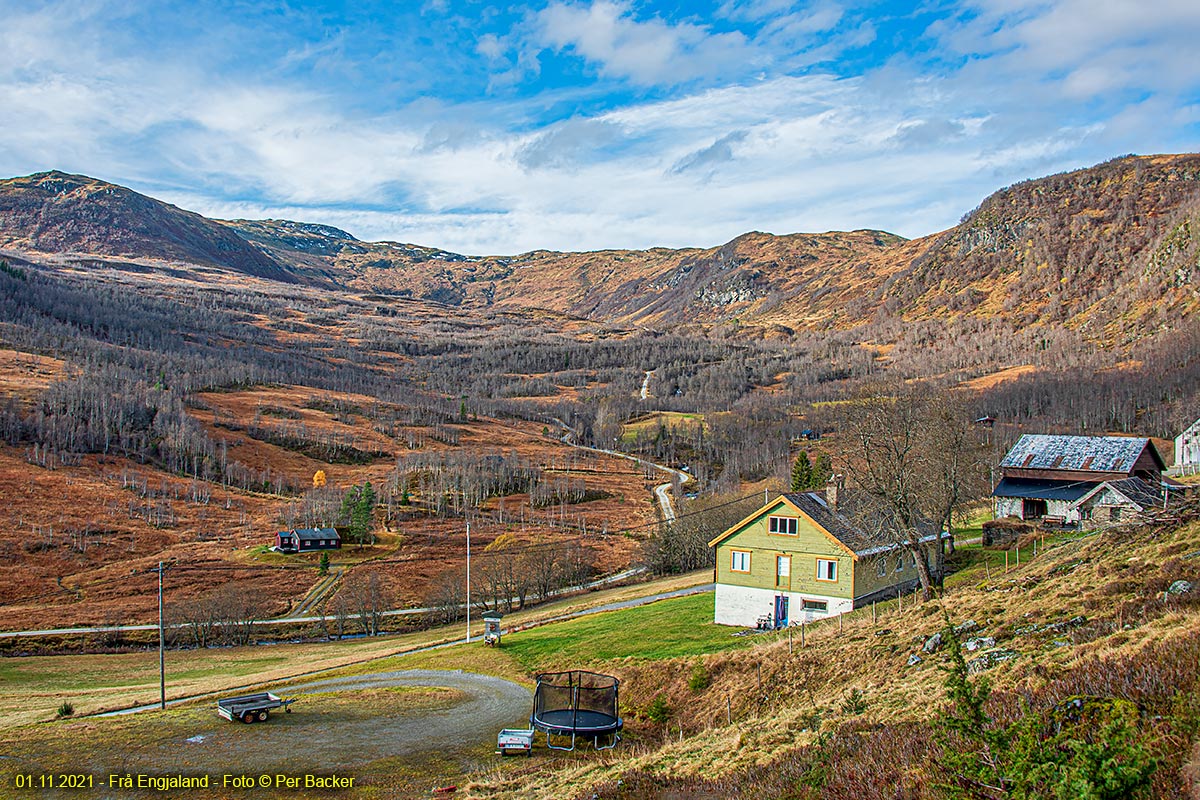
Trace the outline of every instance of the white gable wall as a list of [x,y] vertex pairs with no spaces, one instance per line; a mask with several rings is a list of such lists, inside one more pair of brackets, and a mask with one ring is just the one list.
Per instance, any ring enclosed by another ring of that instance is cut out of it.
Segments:
[[1197,420],[1175,439],[1175,467],[1200,466],[1200,420]]

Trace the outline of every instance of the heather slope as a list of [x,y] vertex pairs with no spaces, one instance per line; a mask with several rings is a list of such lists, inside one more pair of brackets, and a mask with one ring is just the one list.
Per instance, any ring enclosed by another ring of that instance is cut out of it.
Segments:
[[228,229],[204,217],[116,185],[83,176],[53,171],[0,181],[0,247],[33,253],[111,256],[127,258],[145,258],[222,267],[253,276],[286,282],[297,282],[291,270]]

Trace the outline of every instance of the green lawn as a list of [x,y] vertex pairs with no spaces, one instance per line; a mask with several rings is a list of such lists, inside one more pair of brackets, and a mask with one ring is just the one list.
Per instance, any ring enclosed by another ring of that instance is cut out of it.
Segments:
[[734,629],[713,624],[714,593],[707,593],[665,600],[634,608],[592,615],[569,621],[506,635],[501,649],[529,672],[566,669],[593,662],[630,657],[649,660],[704,654],[748,646],[750,637],[733,637]]

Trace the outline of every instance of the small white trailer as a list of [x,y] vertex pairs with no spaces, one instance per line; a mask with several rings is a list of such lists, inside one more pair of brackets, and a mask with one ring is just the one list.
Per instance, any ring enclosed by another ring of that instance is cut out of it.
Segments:
[[534,729],[504,729],[498,734],[497,752],[502,755],[506,755],[510,753],[524,753],[531,756],[534,734]]

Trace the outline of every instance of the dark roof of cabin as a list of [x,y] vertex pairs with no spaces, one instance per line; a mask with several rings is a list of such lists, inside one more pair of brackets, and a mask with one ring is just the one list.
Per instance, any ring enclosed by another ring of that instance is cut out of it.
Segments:
[[1033,499],[1074,501],[1084,496],[1099,484],[1092,482],[1042,479],[1006,478],[1002,479],[992,492],[992,497],[1009,497]]
[[1139,437],[1100,436],[1072,436],[1024,434],[1009,451],[1001,463],[1001,467],[1012,468],[1104,472],[1129,472],[1142,453],[1150,444],[1148,439]]
[[340,540],[340,537],[335,528],[303,528],[285,532],[290,535],[294,535],[298,541],[321,540],[336,539]]

